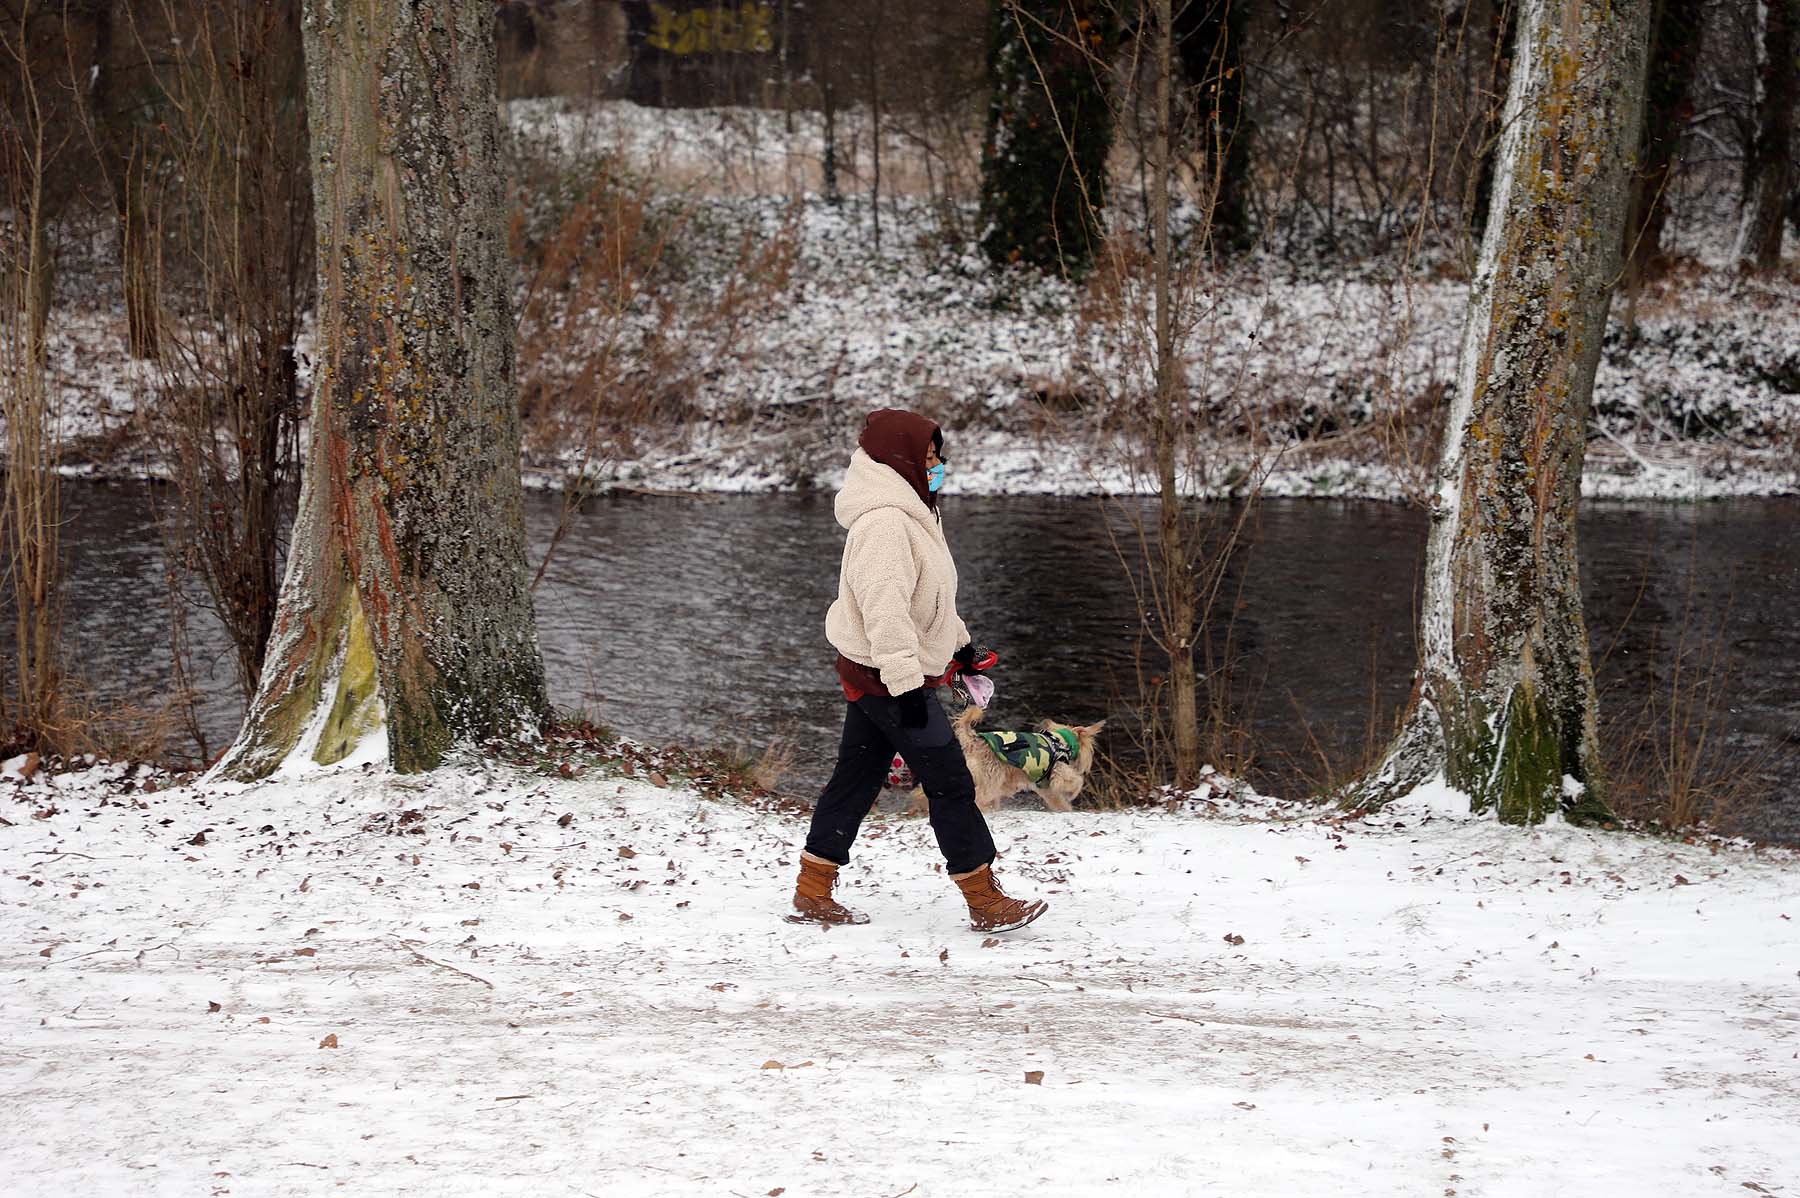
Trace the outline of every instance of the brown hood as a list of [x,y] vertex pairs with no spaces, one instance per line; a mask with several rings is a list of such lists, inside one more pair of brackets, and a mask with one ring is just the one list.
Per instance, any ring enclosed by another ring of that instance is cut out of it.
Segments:
[[925,453],[935,442],[941,449],[942,435],[938,425],[923,416],[902,409],[883,408],[869,414],[859,440],[859,447],[874,461],[891,468],[908,483],[927,507],[935,510],[937,496],[929,490],[926,477]]

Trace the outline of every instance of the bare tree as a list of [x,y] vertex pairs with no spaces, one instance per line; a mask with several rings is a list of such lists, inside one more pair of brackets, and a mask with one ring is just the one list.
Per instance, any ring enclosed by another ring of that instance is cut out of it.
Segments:
[[528,581],[519,472],[519,435],[499,145],[493,10],[488,0],[450,0],[430,6],[369,4],[364,0],[307,0],[303,17],[319,255],[319,360],[314,381],[310,449],[279,610],[256,697],[224,768],[238,776],[261,776],[296,754],[329,764],[383,734],[390,764],[403,772],[431,768],[454,745],[536,730],[548,709]]
[[1657,0],[1647,78],[1645,119],[1639,163],[1634,182],[1632,217],[1627,227],[1628,285],[1634,292],[1636,284],[1657,274],[1664,267],[1663,232],[1668,213],[1668,192],[1679,164],[1680,148],[1692,110],[1692,88],[1703,40],[1705,10],[1704,0]]
[[1505,822],[1536,822],[1559,810],[1589,818],[1607,811],[1596,741],[1596,701],[1579,589],[1576,536],[1586,415],[1618,264],[1643,101],[1649,6],[1589,0],[1522,0],[1487,229],[1469,301],[1457,382],[1433,495],[1421,621],[1421,656],[1411,710],[1383,765],[1362,788],[1368,801],[1381,802],[1440,772],[1478,810],[1495,809]]
[[1215,244],[1226,250],[1245,249],[1250,239],[1248,203],[1251,165],[1251,130],[1245,118],[1245,43],[1250,5],[1248,0],[1180,0],[1172,16],[1176,50],[1184,77],[1202,116],[1200,153],[1210,168],[1211,227]]
[[[11,703],[0,686],[0,715],[37,743],[59,750],[66,697],[59,641],[62,584],[60,468],[63,448],[59,391],[46,380],[45,332],[52,295],[49,180],[61,140],[51,126],[30,58],[33,16],[28,8],[0,29],[0,71],[6,71],[7,119],[0,131],[0,198],[6,213],[0,228],[0,415],[5,425],[5,466],[0,491],[0,559],[9,587],[15,657]],[[0,737],[14,730],[0,724]]]
[[1744,215],[1736,256],[1745,269],[1770,272],[1779,264],[1783,234],[1783,219],[1795,186],[1793,148],[1796,94],[1800,87],[1800,47],[1795,44],[1800,31],[1800,0],[1765,0],[1756,135],[1744,170]]
[[277,605],[280,552],[299,465],[300,406],[295,345],[314,270],[299,0],[270,0],[255,6],[209,0],[184,11],[164,0],[159,15],[167,28],[187,28],[158,72],[162,80],[155,131],[140,144],[163,165],[165,202],[154,215],[132,213],[125,224],[146,229],[171,248],[162,280],[174,307],[188,315],[162,328],[158,395],[146,408],[150,429],[167,457],[179,498],[170,524],[176,559],[204,580],[209,601],[233,644],[244,699],[253,697]]

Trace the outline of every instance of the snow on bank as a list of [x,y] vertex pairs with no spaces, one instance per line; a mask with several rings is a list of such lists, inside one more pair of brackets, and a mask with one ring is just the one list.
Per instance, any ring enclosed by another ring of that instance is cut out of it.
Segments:
[[[514,128],[531,152],[569,160],[610,151],[655,179],[680,236],[667,259],[684,264],[626,319],[625,347],[660,329],[696,370],[681,394],[688,419],[673,427],[632,429],[630,455],[602,479],[624,487],[721,492],[832,485],[865,411],[894,403],[928,410],[958,437],[951,486],[965,494],[1128,494],[1150,489],[1136,420],[1119,397],[1143,393],[1144,360],[1112,296],[988,266],[927,199],[903,194],[884,200],[879,251],[866,197],[828,205],[789,167],[817,152],[816,120],[751,110],[650,111],[621,103],[586,108],[532,100],[509,107]],[[1265,253],[1223,278],[1187,342],[1185,376],[1212,444],[1211,493],[1239,490],[1253,463],[1241,429],[1253,423],[1267,434],[1265,495],[1289,497],[1419,497],[1437,446],[1424,431],[1452,379],[1468,287],[1438,268],[1377,261],[1295,262]],[[1800,283],[1791,275],[1749,281],[1716,260],[1712,194],[1685,197],[1676,250],[1702,252],[1637,302],[1638,337],[1628,345],[1616,319],[1596,378],[1592,442],[1582,484],[1588,497],[1686,500],[1792,493],[1800,486]],[[153,436],[132,414],[157,380],[126,361],[115,270],[97,249],[84,286],[67,288],[51,330],[51,383],[64,398],[66,432],[81,443],[70,468],[105,475],[163,470]],[[714,300],[741,266],[744,248],[793,237],[793,268],[739,331],[723,336]],[[532,482],[557,487],[586,457],[551,412],[526,428]],[[1398,421],[1416,442],[1401,448],[1386,434]],[[956,213],[966,235],[975,213]],[[728,182],[721,195],[696,184]]]
[[1525,832],[1408,809],[1339,824],[1256,803],[1137,814],[1000,813],[1005,878],[1053,904],[1030,930],[987,941],[967,930],[924,823],[877,819],[845,877],[870,925],[829,931],[781,922],[804,818],[622,778],[546,779],[474,769],[409,779],[348,771],[303,783],[127,791],[98,771],[0,788],[0,1079],[16,1117],[0,1155],[8,1194],[435,1194],[821,1195],[1084,1194],[1118,1185],[1151,1194],[1537,1195],[1554,1191],[1644,1195],[1778,1193],[1800,1173],[1795,857],[1556,828]]

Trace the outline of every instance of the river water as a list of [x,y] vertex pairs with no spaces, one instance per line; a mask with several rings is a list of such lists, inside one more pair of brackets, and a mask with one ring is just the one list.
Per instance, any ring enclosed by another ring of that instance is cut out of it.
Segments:
[[[618,497],[591,501],[574,518],[536,596],[552,699],[645,740],[724,746],[752,755],[780,739],[795,755],[785,786],[810,792],[828,771],[842,710],[822,630],[842,543],[827,494],[740,497]],[[1757,800],[1732,825],[1767,839],[1800,844],[1800,499],[1685,504],[1587,504],[1580,524],[1583,581],[1604,717],[1635,728],[1645,703],[1699,681],[1713,683],[1711,700],[1692,709],[1710,740],[1709,769],[1755,771]],[[1425,532],[1423,513],[1397,505],[1348,501],[1263,501],[1246,526],[1243,546],[1225,575],[1209,633],[1234,715],[1255,753],[1247,768],[1262,788],[1303,794],[1325,757],[1353,756],[1404,701],[1414,659],[1416,596]],[[963,578],[959,604],[975,636],[1002,654],[990,727],[1019,727],[1044,715],[1075,722],[1112,719],[1105,742],[1128,765],[1135,751],[1131,713],[1140,656],[1152,673],[1155,651],[1141,643],[1130,561],[1148,506],[1090,499],[948,497],[946,526]],[[140,486],[68,485],[71,586],[68,611],[77,673],[108,699],[155,700],[172,678],[161,544],[149,500]],[[223,635],[203,612],[190,619],[203,721],[217,750],[242,710]],[[558,520],[558,500],[530,497],[527,522],[540,554]]]

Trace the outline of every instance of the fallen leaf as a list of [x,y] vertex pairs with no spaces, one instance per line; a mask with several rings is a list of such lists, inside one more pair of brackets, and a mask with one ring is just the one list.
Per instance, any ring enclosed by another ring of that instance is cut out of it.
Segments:
[[620,846],[617,856],[624,859],[635,858],[638,854],[628,846]]
[[634,917],[630,914],[621,912],[618,916],[619,921],[631,921]]
[[307,875],[299,885],[298,890],[303,893],[309,891],[310,887],[310,875]]
[[1235,933],[1227,933],[1223,938],[1225,942],[1234,945],[1241,945],[1245,943],[1245,938]]
[[481,883],[477,882],[470,882],[462,885],[462,888],[477,890],[481,889]]
[[1045,1076],[1044,1071],[1039,1070],[1025,1071],[1024,1078],[1025,1084],[1034,1085],[1041,1085]]
[[940,951],[938,958],[941,963],[947,963],[950,955],[947,947]]
[[652,770],[647,772],[646,778],[654,785],[658,787],[666,787],[670,784],[667,777],[659,771]]
[[1233,1104],[1235,1107],[1246,1110],[1252,1110],[1256,1109],[1256,1104],[1245,1101],[1238,1101]]
[[220,1004],[215,1001],[209,1001],[207,1007],[208,1013],[217,1013],[222,1009]]
[[317,953],[317,949],[310,947],[303,947],[294,950],[293,955],[304,957],[314,957]]
[[983,949],[994,947],[1002,943],[1000,939],[996,937],[989,937],[984,939],[981,945]]
[[572,812],[567,812],[558,818],[557,823],[559,827],[567,828],[573,822],[573,816]]
[[1677,873],[1674,877],[1674,883],[1677,885],[1689,885],[1693,884],[1684,876]]
[[777,1198],[785,1192],[785,1187],[777,1186],[767,1192],[767,1198]]
[[763,1070],[782,1070],[786,1068],[781,1061],[771,1059],[763,1063],[760,1067]]
[[200,846],[204,846],[207,842],[204,830],[200,830],[186,842],[191,845]]
[[51,956],[53,951],[56,946],[52,945],[44,948],[38,954],[39,956],[47,958]]
[[259,1024],[269,1024],[271,1021],[269,1017],[265,1016],[258,1018],[255,1022]]
[[321,1040],[318,1047],[322,1049],[328,1048],[336,1050],[339,1046],[338,1038],[335,1033],[331,1033]]

